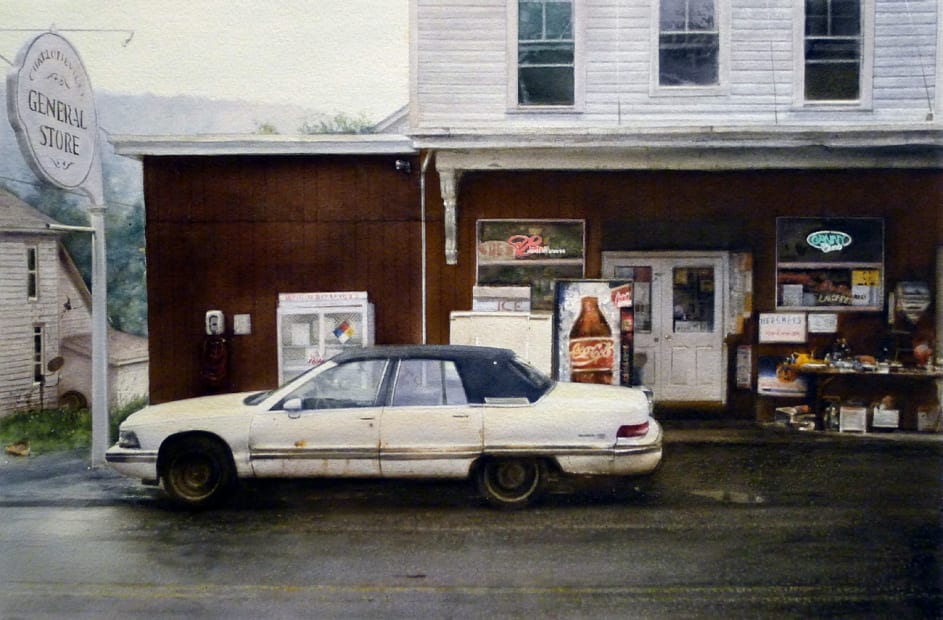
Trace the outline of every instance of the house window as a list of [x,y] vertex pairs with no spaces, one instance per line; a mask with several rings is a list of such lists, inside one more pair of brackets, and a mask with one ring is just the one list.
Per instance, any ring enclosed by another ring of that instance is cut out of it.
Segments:
[[861,98],[861,72],[863,52],[861,0],[805,0],[804,55],[804,96],[807,101],[855,101]]
[[33,300],[38,299],[38,248],[34,247],[27,247],[27,287],[28,299]]
[[33,379],[34,383],[39,383],[43,381],[44,377],[44,330],[42,326],[34,326],[33,331]]
[[720,37],[715,0],[661,0],[659,19],[659,47],[658,65],[659,86],[711,86],[719,84]]
[[521,106],[542,105],[573,106],[575,102],[575,50],[573,4],[570,0],[518,0],[518,38],[517,78],[518,102]]

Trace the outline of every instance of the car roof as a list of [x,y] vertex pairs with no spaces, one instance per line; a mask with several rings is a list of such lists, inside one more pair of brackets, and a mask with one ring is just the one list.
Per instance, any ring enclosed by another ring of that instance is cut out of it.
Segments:
[[486,360],[504,359],[514,357],[514,352],[508,349],[493,347],[458,345],[381,345],[377,346],[350,348],[331,358],[332,361],[347,361],[363,359],[406,358],[432,358],[439,359]]

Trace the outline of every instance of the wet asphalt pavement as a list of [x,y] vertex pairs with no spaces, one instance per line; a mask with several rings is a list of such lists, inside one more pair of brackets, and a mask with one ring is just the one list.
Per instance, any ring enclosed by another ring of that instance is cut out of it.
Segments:
[[508,513],[485,508],[468,483],[348,481],[272,482],[251,485],[224,508],[203,513],[174,510],[158,490],[121,477],[107,468],[89,468],[84,452],[0,458],[0,618],[186,617],[191,618],[396,618],[505,618],[898,617],[941,617],[941,481],[943,477],[943,436],[907,433],[857,435],[789,432],[747,424],[709,425],[679,422],[667,424],[665,465],[646,486],[564,482],[532,509]]

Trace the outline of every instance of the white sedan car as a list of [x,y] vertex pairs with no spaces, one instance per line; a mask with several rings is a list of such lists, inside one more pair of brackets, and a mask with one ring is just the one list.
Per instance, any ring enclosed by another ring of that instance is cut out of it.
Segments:
[[238,479],[311,477],[474,478],[483,497],[496,507],[511,508],[525,506],[538,496],[549,474],[639,476],[653,473],[662,459],[662,428],[652,417],[651,394],[639,388],[555,382],[508,350],[482,347],[411,345],[350,350],[321,364],[274,391],[210,396],[150,406],[132,415],[120,425],[118,442],[106,452],[106,461],[119,472],[151,484],[160,482],[168,495],[179,504],[196,507],[212,505],[225,498]]

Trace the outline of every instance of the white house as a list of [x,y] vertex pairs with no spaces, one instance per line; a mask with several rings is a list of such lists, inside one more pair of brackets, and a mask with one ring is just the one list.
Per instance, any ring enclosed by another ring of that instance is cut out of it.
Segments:
[[[42,407],[50,408],[62,405],[87,406],[91,393],[91,364],[89,348],[91,329],[91,296],[72,260],[59,241],[60,233],[49,227],[56,222],[6,191],[0,191],[0,338],[0,417],[15,411]],[[115,407],[147,394],[147,339],[111,330],[109,337],[110,404]]]

